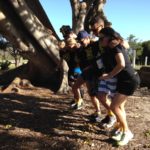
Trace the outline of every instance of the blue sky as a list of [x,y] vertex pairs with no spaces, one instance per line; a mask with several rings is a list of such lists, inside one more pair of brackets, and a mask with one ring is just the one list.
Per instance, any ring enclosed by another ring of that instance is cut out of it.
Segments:
[[[113,28],[117,30],[124,38],[126,38],[131,34],[135,35],[138,39],[143,41],[150,40],[150,0],[107,0],[107,2],[104,8],[104,11],[109,21],[111,21],[113,25]],[[62,25],[72,25],[72,14],[70,4],[70,0],[40,0],[40,1],[48,16],[56,31],[61,38],[62,38],[61,34],[59,30]]]

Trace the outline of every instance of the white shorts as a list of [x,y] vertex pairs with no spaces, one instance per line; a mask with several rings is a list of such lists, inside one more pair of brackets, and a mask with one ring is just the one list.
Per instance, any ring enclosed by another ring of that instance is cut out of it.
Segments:
[[116,92],[117,78],[110,78],[112,79],[101,80],[99,81],[98,88],[98,93],[102,93],[100,92],[108,94],[108,96],[113,97],[114,96]]

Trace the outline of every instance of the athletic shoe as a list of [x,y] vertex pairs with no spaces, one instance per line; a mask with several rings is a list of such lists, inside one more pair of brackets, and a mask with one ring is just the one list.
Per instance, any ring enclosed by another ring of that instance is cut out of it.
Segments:
[[99,112],[95,112],[95,113],[89,116],[90,121],[92,122],[96,122],[100,123],[102,119],[101,118],[101,113]]
[[111,116],[107,115],[101,122],[102,126],[105,128],[111,128],[116,122],[116,117],[115,116]]
[[120,141],[117,142],[118,147],[119,146],[122,146],[127,145],[130,140],[134,137],[133,133],[130,131],[125,132],[123,133],[121,138]]
[[103,119],[102,118],[101,123],[104,124],[109,122],[110,118],[110,116],[108,115]]
[[122,137],[123,133],[120,129],[113,129],[110,134],[111,134],[111,138],[116,141],[120,141]]
[[83,102],[79,103],[75,103],[71,105],[71,108],[75,110],[80,110],[83,106]]
[[121,129],[119,128],[115,128],[110,131],[109,132],[109,136],[111,137],[117,134]]
[[75,100],[72,100],[70,103],[71,105],[76,103]]

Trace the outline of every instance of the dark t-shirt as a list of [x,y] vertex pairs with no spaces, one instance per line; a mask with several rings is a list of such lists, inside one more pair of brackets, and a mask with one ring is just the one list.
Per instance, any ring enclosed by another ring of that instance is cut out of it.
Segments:
[[[91,78],[91,76],[93,76],[97,78],[98,77],[104,72],[104,67],[102,62],[101,53],[101,49],[99,45],[99,44],[98,40],[97,42],[94,42],[90,44],[86,47],[83,47],[78,50],[78,57],[80,64],[81,69],[83,70],[83,74],[84,78],[88,79],[87,80]],[[85,67],[86,68],[88,67],[88,71],[87,68],[85,71]]]
[[64,48],[66,49],[62,49],[60,52],[60,57],[64,59],[67,63],[69,68],[69,75],[72,75],[74,72],[74,68],[78,66],[77,58],[76,54],[76,50],[78,49],[74,48],[72,49],[68,48]]
[[87,47],[83,47],[79,48],[77,54],[79,61],[80,66],[83,71],[86,67],[87,67],[92,65],[97,57],[100,56],[99,45],[98,47],[98,42],[92,42],[94,43],[90,43]]
[[118,45],[115,48],[111,49],[105,49],[105,51],[102,56],[104,65],[105,67],[105,72],[108,73],[112,71],[113,69],[117,64],[116,60],[115,58],[117,53],[122,53],[124,57],[125,61],[125,68],[119,72],[116,76],[118,78],[118,82],[121,82],[129,80],[134,78],[135,77],[134,73],[135,75],[135,72],[131,65],[131,63],[128,56],[125,48],[122,47],[124,46]]

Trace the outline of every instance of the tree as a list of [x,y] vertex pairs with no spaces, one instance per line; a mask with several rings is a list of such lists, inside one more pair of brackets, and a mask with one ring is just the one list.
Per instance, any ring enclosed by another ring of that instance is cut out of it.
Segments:
[[[4,35],[14,46],[18,51],[18,53],[29,61],[28,64],[22,66],[12,71],[0,76],[0,84],[9,84],[17,75],[22,79],[27,79],[34,83],[47,86],[56,91],[58,90],[61,91],[65,90],[68,87],[66,73],[68,68],[65,63],[61,64],[61,61],[59,55],[59,49],[58,44],[59,38],[56,33],[43,8],[38,0],[0,0],[0,33]],[[72,11],[73,32],[77,33],[84,28],[88,29],[90,20],[97,15],[103,16],[107,22],[106,16],[105,18],[103,11],[103,7],[106,1],[104,0],[70,0]]]
[[148,59],[148,63],[150,64],[150,41],[146,41],[142,43],[143,51],[142,55],[143,59],[144,60],[147,55]]
[[130,55],[131,59],[132,59],[133,50],[136,50],[136,60],[139,61],[140,61],[142,54],[143,50],[142,43],[138,41],[138,39],[132,34],[130,35],[129,36],[127,39],[130,46],[130,51],[129,49],[130,53],[129,51]]

